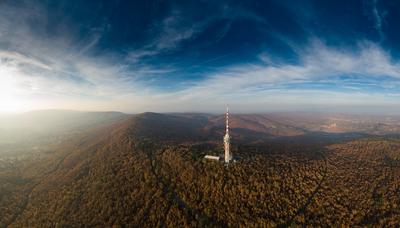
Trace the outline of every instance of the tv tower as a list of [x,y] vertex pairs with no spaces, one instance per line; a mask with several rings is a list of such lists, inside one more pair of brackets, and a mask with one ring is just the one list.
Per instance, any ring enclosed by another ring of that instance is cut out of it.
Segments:
[[224,151],[225,149],[224,159],[225,163],[229,163],[230,159],[231,161],[230,148],[230,144],[229,127],[229,108],[227,105],[226,118],[226,133],[223,139],[224,143]]

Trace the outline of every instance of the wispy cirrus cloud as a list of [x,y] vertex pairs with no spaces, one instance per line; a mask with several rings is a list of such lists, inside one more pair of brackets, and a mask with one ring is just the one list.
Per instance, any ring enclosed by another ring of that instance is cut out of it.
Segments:
[[[300,64],[274,64],[270,58],[265,61],[265,54],[259,57],[267,64],[248,64],[230,67],[208,76],[206,80],[202,81],[187,89],[179,92],[175,95],[184,101],[195,100],[199,102],[214,102],[218,100],[221,103],[245,103],[251,100],[258,101],[261,105],[263,102],[270,103],[277,101],[281,103],[292,103],[296,101],[303,103],[314,103],[333,102],[342,103],[355,102],[356,97],[364,98],[369,97],[366,102],[384,102],[384,98],[397,89],[392,86],[400,81],[400,63],[392,59],[389,54],[376,44],[368,42],[361,43],[358,47],[352,50],[330,47],[318,40],[313,40],[308,48],[299,53],[300,59]],[[393,102],[397,102],[392,99],[387,99]]]
[[[274,36],[282,42],[292,42],[285,45],[298,56],[296,61],[283,61],[274,54],[268,52],[269,43],[256,49],[243,50],[254,54],[256,61],[244,60],[239,63],[218,67],[211,70],[204,70],[202,66],[227,58],[239,58],[241,54],[227,48],[199,60],[181,64],[164,64],[160,57],[172,55],[203,34],[214,22],[225,23],[214,35],[214,39],[205,41],[206,44],[219,42],[236,28],[241,34],[246,23],[255,23],[265,29],[270,22],[258,14],[246,9],[223,5],[219,12],[194,20],[186,14],[191,14],[180,9],[173,8],[161,18],[152,23],[149,29],[144,31],[150,38],[146,39],[141,46],[127,47],[122,53],[99,46],[104,45],[103,39],[114,26],[105,22],[104,26],[91,28],[81,38],[72,32],[64,25],[56,28],[50,35],[43,31],[48,19],[44,15],[48,12],[39,4],[34,4],[27,1],[24,5],[0,7],[0,77],[7,78],[2,88],[12,88],[0,94],[5,100],[11,97],[24,101],[21,110],[44,108],[59,108],[103,110],[116,110],[130,112],[153,111],[218,111],[222,105],[227,103],[250,111],[305,107],[316,105],[339,104],[343,105],[362,104],[400,104],[397,100],[398,88],[400,84],[400,63],[377,43],[362,41],[355,47],[343,47],[325,44],[322,37],[313,39],[304,47],[280,32],[268,31],[269,37]],[[378,10],[374,0],[376,29],[383,32],[385,14]],[[236,40],[243,37],[233,35],[232,44],[236,46]],[[32,27],[32,21],[44,27]],[[240,45],[250,45],[239,40]],[[20,15],[14,21],[14,15]]]
[[166,17],[159,21],[155,22],[147,32],[151,38],[147,40],[143,46],[129,51],[126,58],[131,64],[137,64],[142,58],[156,56],[163,53],[174,51],[180,48],[181,43],[188,40],[193,39],[204,31],[212,20],[216,20],[214,16],[200,20],[193,21],[191,20],[187,20],[187,16],[181,10],[173,9]]
[[372,20],[374,24],[374,27],[378,33],[381,42],[385,37],[385,35],[383,31],[383,27],[385,18],[387,15],[387,11],[383,10],[378,8],[378,0],[372,0],[370,1],[364,1],[366,8],[365,10],[367,14]]
[[8,51],[0,50],[0,59],[2,60],[3,64],[24,65],[28,65],[33,66],[47,70],[52,70],[51,66],[45,63],[40,60],[33,57],[30,57],[20,53],[13,51]]
[[[32,28],[31,21],[35,20],[38,25],[47,25],[47,20],[43,6],[27,2],[21,5],[8,5],[0,7],[0,79],[4,87],[10,87],[6,92],[16,99],[36,104],[38,108],[48,107],[49,102],[56,108],[64,107],[67,102],[70,108],[79,109],[81,103],[90,104],[102,103],[110,105],[117,99],[127,99],[132,101],[148,93],[152,89],[143,87],[140,81],[146,78],[173,71],[173,69],[140,63],[134,64],[127,62],[124,58],[111,52],[98,55],[92,54],[106,29],[90,29],[95,32],[89,34],[78,42],[78,38],[67,30],[61,30],[49,37],[38,33]],[[96,109],[96,106],[87,105],[85,109]],[[21,107],[22,110],[29,109],[34,105]],[[14,20],[15,15],[19,15],[18,19]]]
[[251,11],[233,6],[228,4],[215,4],[216,12],[212,12],[206,17],[195,18],[192,14],[194,12],[187,11],[178,7],[173,8],[162,20],[155,22],[147,32],[151,38],[142,47],[135,49],[129,51],[126,59],[130,61],[130,63],[134,64],[147,57],[154,57],[158,55],[176,51],[182,48],[183,44],[197,38],[214,23],[221,20],[225,20],[225,24],[219,31],[215,38],[210,40],[209,43],[216,43],[223,39],[231,28],[233,21],[240,19],[246,19],[258,23],[263,24],[267,23],[264,18]]

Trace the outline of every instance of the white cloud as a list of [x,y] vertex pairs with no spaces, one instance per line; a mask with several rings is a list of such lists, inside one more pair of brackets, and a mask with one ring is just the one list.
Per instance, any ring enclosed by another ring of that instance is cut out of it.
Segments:
[[[158,90],[141,82],[149,77],[173,73],[176,69],[143,64],[140,60],[145,57],[158,55],[162,52],[177,48],[181,43],[196,36],[204,30],[211,19],[191,25],[180,25],[181,15],[176,11],[161,23],[159,35],[143,49],[132,51],[122,62],[120,56],[105,55],[101,56],[91,56],[89,52],[97,43],[101,36],[101,32],[77,47],[74,43],[74,37],[67,32],[58,34],[50,39],[36,36],[26,21],[33,17],[45,24],[47,19],[41,16],[41,7],[28,8],[21,11],[13,8],[0,9],[0,40],[8,44],[0,47],[0,82],[6,82],[13,87],[8,87],[7,94],[0,92],[0,99],[6,100],[12,98],[19,103],[18,109],[24,110],[34,108],[57,108],[107,110],[115,110],[135,112],[148,111],[215,111],[227,103],[245,108],[250,111],[276,109],[280,108],[328,104],[346,105],[357,104],[398,104],[396,92],[381,93],[364,91],[361,86],[382,87],[395,90],[400,83],[400,63],[392,59],[388,53],[376,44],[365,42],[352,50],[329,47],[319,40],[312,41],[309,47],[301,51],[297,50],[300,64],[283,64],[274,62],[273,57],[266,54],[259,55],[262,64],[244,64],[226,68],[206,76],[204,80],[186,83],[183,90],[168,92]],[[350,91],[335,91],[335,88],[301,88],[304,83],[314,84],[319,83],[337,84],[336,88],[342,88]],[[344,75],[356,75],[360,80],[349,81],[337,78]],[[9,22],[18,14],[17,27]],[[390,77],[390,82],[378,80]],[[251,17],[243,12],[240,16]],[[208,61],[214,61],[224,55]]]
[[170,51],[174,51],[179,48],[182,43],[188,40],[193,39],[204,31],[210,23],[216,19],[216,16],[211,16],[202,20],[196,21],[189,21],[192,23],[188,23],[187,19],[182,11],[175,9],[171,11],[171,13],[160,22],[153,25],[151,29],[149,29],[152,38],[148,40],[146,44],[142,47],[138,49],[130,51],[126,59],[134,64],[139,62],[143,57],[155,56],[162,53]]
[[[85,40],[76,43],[76,37],[67,30],[60,29],[50,37],[37,34],[47,23],[46,13],[40,5],[27,2],[17,7],[7,4],[0,8],[0,83],[6,82],[11,86],[7,93],[7,99],[11,96],[25,106],[17,106],[21,110],[31,109],[33,107],[42,108],[51,104],[50,108],[60,108],[68,104],[69,108],[80,109],[93,109],[102,105],[103,109],[107,106],[115,107],[114,103],[119,103],[121,99],[135,101],[137,97],[145,96],[152,89],[143,87],[139,81],[149,75],[160,75],[174,70],[142,64],[135,65],[122,61],[120,57],[107,54],[100,56],[91,56],[90,50],[95,47],[101,37],[103,29],[98,29]],[[31,20],[36,20],[37,27],[32,29]],[[6,95],[2,92],[0,100],[4,100]],[[126,103],[119,108],[127,107]],[[92,103],[97,105],[93,107]]]
[[385,16],[385,13],[381,13],[378,11],[377,4],[377,0],[373,0],[372,10],[374,19],[375,19],[375,27],[377,30],[380,36],[381,40],[384,38],[383,30],[382,28],[383,20]]
[[31,58],[20,53],[12,51],[8,51],[0,50],[0,59],[2,60],[3,64],[6,62],[8,63],[6,64],[15,64],[17,65],[26,64],[34,66],[45,69],[46,70],[52,70],[51,66],[37,59],[33,58]]
[[[314,40],[309,48],[300,53],[300,64],[296,65],[286,64],[250,65],[241,65],[227,68],[211,75],[206,79],[184,90],[169,96],[177,96],[182,102],[190,101],[199,102],[242,103],[253,101],[260,103],[266,102],[291,103],[297,101],[303,103],[327,103],[331,102],[340,103],[356,103],[365,98],[367,102],[385,102],[387,95],[371,91],[359,91],[364,86],[386,87],[384,80],[380,83],[381,79],[389,78],[390,80],[400,82],[400,64],[392,59],[389,54],[375,44],[366,42],[361,44],[354,50],[342,50],[326,46],[322,42]],[[302,89],[301,85],[305,83],[315,84],[320,83],[329,83],[331,87],[321,90],[306,88]],[[345,80],[339,76],[357,76],[357,80]],[[337,92],[338,89],[347,89],[352,91]],[[259,57],[264,59],[263,54]],[[396,103],[397,101],[389,100]]]
[[383,9],[378,9],[378,0],[364,0],[363,2],[365,6],[365,9],[366,13],[373,22],[374,23],[374,27],[378,33],[381,42],[385,37],[385,35],[383,30],[383,26],[385,21],[385,17],[387,16],[387,11],[381,10]]

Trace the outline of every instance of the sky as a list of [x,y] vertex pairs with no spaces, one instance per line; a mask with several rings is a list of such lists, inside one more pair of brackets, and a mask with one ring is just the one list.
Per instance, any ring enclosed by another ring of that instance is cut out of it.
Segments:
[[223,112],[227,104],[236,112],[311,111],[391,113],[400,113],[400,0],[342,0],[251,1],[247,0],[235,1],[222,0],[216,1],[190,0],[174,1],[153,0],[139,1],[104,1],[50,0],[42,1],[0,0],[0,112],[17,112],[41,109],[64,109],[102,111],[117,111],[136,113],[148,111],[163,112]]

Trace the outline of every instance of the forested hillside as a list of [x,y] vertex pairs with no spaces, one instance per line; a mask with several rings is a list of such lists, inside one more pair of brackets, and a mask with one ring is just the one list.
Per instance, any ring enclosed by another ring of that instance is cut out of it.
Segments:
[[233,227],[308,225],[314,226],[365,225],[395,226],[400,220],[400,140],[396,137],[376,137],[357,135],[301,135],[295,134],[270,138],[270,134],[256,134],[258,128],[243,126],[232,130],[234,136],[245,129],[254,135],[233,142],[233,153],[237,161],[228,165],[203,159],[206,154],[219,155],[222,151],[220,136],[222,131],[217,128],[206,126],[219,126],[204,115],[183,116],[147,113],[136,116],[128,116],[112,123],[94,128],[60,143],[34,159],[17,159],[11,168],[5,160],[0,167],[0,227],[97,226],[128,225],[142,227],[155,227],[159,226],[176,227],[192,226]]

